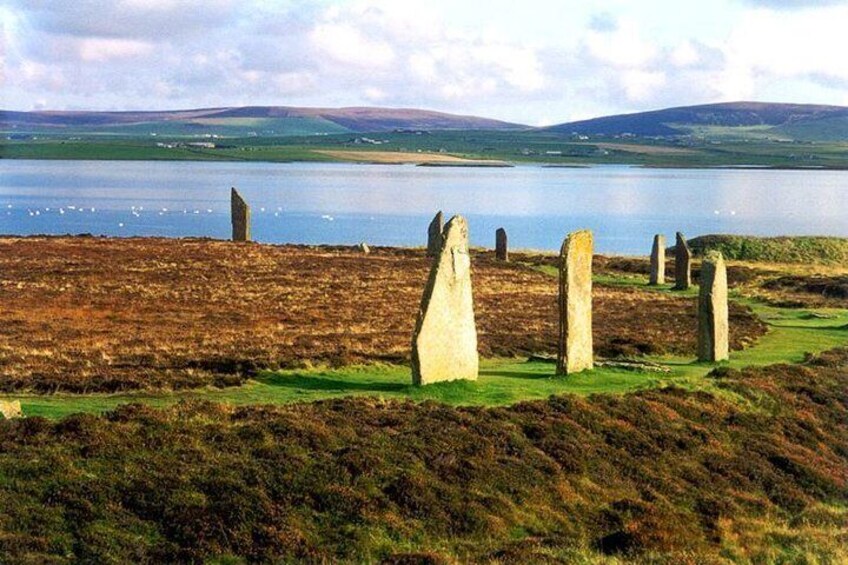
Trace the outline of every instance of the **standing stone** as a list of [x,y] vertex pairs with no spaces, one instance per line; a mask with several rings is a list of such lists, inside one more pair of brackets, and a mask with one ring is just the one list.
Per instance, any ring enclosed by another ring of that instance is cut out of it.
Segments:
[[676,236],[675,257],[675,290],[688,290],[691,285],[691,261],[692,253],[682,233],[677,232]]
[[439,254],[441,249],[443,233],[443,215],[442,211],[438,211],[429,225],[428,232],[427,257],[434,257]]
[[504,228],[498,228],[496,232],[496,259],[500,261],[508,261],[508,241],[507,234]]
[[661,285],[665,283],[665,251],[666,241],[664,235],[658,234],[654,237],[650,260],[650,274],[649,285]]
[[231,188],[231,211],[232,233],[232,240],[242,242],[250,241],[251,237],[250,232],[250,208],[235,188]]
[[364,242],[362,242],[357,245],[357,250],[363,254],[370,254],[370,247]]
[[466,220],[460,216],[454,216],[445,227],[441,247],[432,265],[427,284],[424,291],[413,337],[412,356],[413,384],[420,385],[459,379],[476,380],[478,373],[477,333],[474,314],[471,279],[471,266],[468,245],[468,229]]
[[23,416],[21,405],[19,400],[9,401],[0,400],[0,416],[4,419],[8,419],[19,418]]
[[698,361],[714,362],[729,359],[729,335],[727,279],[725,262],[721,253],[716,251],[709,251],[701,264],[698,306]]
[[559,270],[559,332],[557,374],[569,374],[593,368],[592,305],[592,269],[593,237],[590,230],[572,232],[564,241],[561,250]]

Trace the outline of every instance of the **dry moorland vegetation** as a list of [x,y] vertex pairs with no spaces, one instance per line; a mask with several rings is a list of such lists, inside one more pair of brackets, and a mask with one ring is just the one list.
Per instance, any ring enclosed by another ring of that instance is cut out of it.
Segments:
[[[336,366],[359,362],[407,362],[416,313],[430,264],[423,251],[376,248],[367,256],[351,248],[256,245],[197,239],[115,239],[84,237],[0,238],[0,290],[4,307],[0,313],[0,390],[68,391],[81,392],[236,385],[259,369],[324,363]],[[484,357],[556,353],[556,279],[525,265],[497,263],[489,253],[476,253],[472,264],[480,352]],[[692,298],[595,285],[595,352],[602,356],[667,353],[694,354],[697,320]],[[745,308],[732,304],[732,347],[740,348],[765,332],[763,324]],[[598,259],[599,269],[622,266],[639,261]]]
[[[836,563],[848,560],[848,350],[840,348],[798,364],[711,372],[709,393],[668,386],[624,395],[560,396],[491,409],[358,397],[278,406],[232,406],[202,402],[182,403],[163,409],[129,404],[101,415],[76,414],[54,422],[37,416],[0,422],[0,561],[14,563],[135,562],[139,563],[364,562],[444,564],[462,562],[524,563],[627,562],[654,564],[748,562]],[[412,327],[429,264],[422,251],[376,248],[368,255],[343,247],[265,246],[206,240],[68,238],[0,238],[0,382],[5,390],[80,392],[238,384],[262,367],[407,360]],[[605,356],[671,352],[691,355],[696,345],[693,295],[654,292],[631,285],[646,278],[646,259],[595,257],[595,352]],[[555,352],[557,283],[549,272],[555,257],[518,254],[510,265],[496,262],[489,252],[474,252],[473,275],[481,354],[489,357]],[[735,290],[797,305],[843,305],[840,272],[807,274],[752,265],[731,265],[727,276]],[[754,341],[766,329],[751,311],[734,303],[731,324],[734,348]]]
[[0,423],[0,554],[10,563],[169,563],[368,562],[438,564],[464,562],[507,563],[593,563],[611,555],[646,564],[759,563],[840,563],[848,559],[848,425],[848,349],[823,354],[804,365],[783,365],[740,371],[716,370],[711,377],[727,396],[665,387],[626,395],[562,396],[500,408],[458,408],[436,403],[356,398],[279,406],[233,408],[209,403],[179,405],[163,410],[140,405],[125,406],[101,416],[75,415],[54,423],[39,417]]

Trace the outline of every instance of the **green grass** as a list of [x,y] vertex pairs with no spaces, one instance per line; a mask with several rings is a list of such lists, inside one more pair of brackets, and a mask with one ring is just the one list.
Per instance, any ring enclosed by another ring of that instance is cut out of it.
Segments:
[[688,241],[695,255],[702,255],[708,250],[719,250],[728,260],[775,262],[773,263],[831,264],[840,265],[848,263],[848,238],[810,236],[766,237],[743,236],[722,234],[700,236]]
[[0,142],[0,159],[108,160],[229,161],[297,162],[312,161],[336,161],[332,158],[315,152],[309,148],[297,145],[275,146],[245,146],[210,149],[185,147],[165,148],[157,147],[154,141],[115,140],[111,142],[59,141],[44,140],[33,142]]
[[[55,130],[32,132],[38,140],[0,141],[0,157],[35,159],[220,159],[265,161],[316,160],[315,154],[308,149],[329,150],[442,152],[474,159],[491,159],[522,163],[561,165],[629,164],[653,167],[718,167],[751,166],[789,168],[807,167],[848,168],[848,142],[834,142],[810,144],[778,143],[760,138],[714,143],[709,140],[688,139],[684,140],[618,139],[607,137],[578,141],[566,135],[535,131],[434,131],[424,135],[396,132],[358,133],[346,132],[336,124],[323,123],[319,120],[297,122],[292,119],[271,119],[261,120],[232,118],[224,125],[214,121],[190,125],[185,123],[141,124],[83,131]],[[156,141],[183,141],[204,134],[214,134],[222,137],[215,141],[235,147],[233,153],[215,149],[212,156],[203,151],[179,156],[174,154],[163,156],[149,151]],[[368,136],[387,143],[375,146],[351,144],[351,137]],[[656,152],[657,147],[684,148],[686,153]],[[73,150],[62,145],[74,145]]]
[[[526,362],[514,359],[489,359],[482,362],[477,382],[459,381],[416,387],[412,385],[409,367],[393,365],[372,365],[330,369],[323,368],[266,372],[242,387],[177,392],[73,395],[69,394],[12,396],[19,399],[26,414],[56,418],[77,412],[99,413],[129,402],[140,402],[157,406],[171,405],[182,400],[205,400],[238,405],[307,402],[322,399],[364,395],[385,398],[409,398],[416,401],[430,400],[455,405],[499,406],[561,394],[619,394],[674,384],[685,389],[712,389],[712,382],[703,378],[715,366],[680,357],[651,357],[646,360],[662,363],[672,370],[668,373],[645,372],[603,367],[564,377],[554,376],[554,364],[543,362]],[[809,354],[848,344],[848,310],[792,310],[767,306],[748,300],[748,305],[770,325],[769,331],[752,348],[732,353],[730,361],[722,364],[734,368],[800,362]],[[831,317],[811,316],[813,312]]]
[[845,142],[848,137],[845,132],[848,131],[848,117],[843,116],[809,121],[801,123],[784,125],[774,128],[775,132],[797,140],[814,141],[838,141]]
[[[658,386],[665,382],[690,380],[694,372],[683,367],[668,381],[668,374],[659,379],[656,373],[631,372],[619,369],[599,369],[565,377],[555,377],[553,363],[511,360],[483,360],[478,381],[457,381],[420,387],[412,386],[410,369],[404,366],[390,365],[357,366],[335,369],[290,370],[264,373],[244,386],[235,388],[152,394],[148,393],[75,395],[67,394],[14,396],[21,399],[25,414],[55,418],[78,412],[99,413],[129,402],[141,402],[157,406],[166,406],[182,400],[206,400],[237,405],[307,402],[322,399],[364,395],[385,398],[410,398],[416,401],[432,400],[454,405],[505,405],[524,400],[539,399],[567,392],[582,394],[601,393],[621,393]],[[697,368],[696,373],[706,372],[703,368]]]

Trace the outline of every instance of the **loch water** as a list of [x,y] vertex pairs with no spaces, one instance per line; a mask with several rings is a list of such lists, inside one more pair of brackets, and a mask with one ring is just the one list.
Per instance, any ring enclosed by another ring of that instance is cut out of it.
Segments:
[[677,230],[690,237],[711,233],[758,235],[848,235],[848,172],[815,170],[717,169],[651,169],[622,166],[559,168],[525,165],[510,168],[436,167],[318,163],[70,161],[0,160],[0,234],[89,234],[113,236],[230,237],[229,201],[230,187],[235,185],[252,207],[254,240],[267,243],[354,244],[364,241],[372,245],[424,246],[427,224],[439,208],[448,216],[459,213],[468,217],[472,245],[493,247],[495,230],[502,226],[508,231],[511,248],[557,250],[568,231],[585,228],[594,230],[596,250],[601,253],[648,254],[654,233],[664,233],[671,242]]

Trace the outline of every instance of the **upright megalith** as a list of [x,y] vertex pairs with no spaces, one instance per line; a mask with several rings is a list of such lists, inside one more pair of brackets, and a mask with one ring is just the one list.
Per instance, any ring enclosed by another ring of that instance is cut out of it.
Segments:
[[508,261],[508,241],[507,234],[504,228],[498,228],[496,231],[496,259],[500,261]]
[[435,257],[440,251],[442,243],[443,233],[443,215],[442,211],[438,211],[428,226],[427,257]]
[[440,249],[432,264],[418,314],[412,343],[412,362],[413,384],[420,385],[459,379],[477,380],[479,362],[477,348],[477,336],[473,304],[467,222],[462,216],[455,216],[445,226]]
[[231,188],[231,211],[232,233],[232,240],[239,242],[250,241],[251,237],[250,232],[250,208],[235,188]]
[[584,230],[570,233],[562,243],[559,268],[559,330],[557,374],[569,374],[593,368],[592,305],[592,269],[593,237],[591,231]]
[[10,419],[19,418],[23,416],[21,405],[19,400],[10,401],[0,400],[0,419]]
[[649,285],[661,285],[665,283],[665,253],[666,241],[665,236],[657,233],[654,237],[650,260],[650,272]]
[[692,253],[687,243],[685,238],[681,232],[677,232],[676,236],[675,257],[675,290],[688,290],[691,285],[691,263]]
[[729,359],[729,332],[727,279],[725,262],[721,253],[717,251],[709,251],[703,260],[700,273],[698,307],[698,361],[714,362]]

